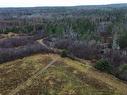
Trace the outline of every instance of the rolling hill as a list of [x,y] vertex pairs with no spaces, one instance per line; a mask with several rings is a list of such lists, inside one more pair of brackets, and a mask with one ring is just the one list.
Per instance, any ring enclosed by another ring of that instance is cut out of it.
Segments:
[[81,63],[77,61],[67,58],[63,58],[58,55],[54,54],[37,54],[32,56],[31,56],[20,59],[2,64],[0,64],[0,95],[127,95],[127,84],[119,80],[113,76],[105,73],[100,72],[88,64],[91,62],[84,60],[85,64]]

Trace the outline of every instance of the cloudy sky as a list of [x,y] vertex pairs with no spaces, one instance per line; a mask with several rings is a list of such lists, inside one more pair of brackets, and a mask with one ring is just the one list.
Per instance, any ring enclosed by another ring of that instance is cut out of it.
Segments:
[[0,0],[0,7],[26,7],[41,6],[68,6],[83,5],[98,5],[105,4],[120,3],[127,3],[127,0]]

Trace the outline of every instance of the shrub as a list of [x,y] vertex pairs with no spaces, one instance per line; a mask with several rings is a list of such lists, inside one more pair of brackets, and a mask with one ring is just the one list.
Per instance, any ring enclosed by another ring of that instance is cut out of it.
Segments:
[[118,77],[123,80],[126,80],[127,82],[127,64],[122,64],[119,68],[119,76]]
[[61,54],[61,57],[67,57],[68,51],[64,49]]
[[111,73],[112,69],[112,65],[107,61],[103,59],[99,60],[95,65],[95,68],[101,71],[108,72],[106,73]]

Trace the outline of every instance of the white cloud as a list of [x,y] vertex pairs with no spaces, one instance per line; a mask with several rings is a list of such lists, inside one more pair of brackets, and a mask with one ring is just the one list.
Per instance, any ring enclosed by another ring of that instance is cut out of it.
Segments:
[[83,5],[96,5],[105,4],[120,3],[127,3],[127,0],[0,0],[0,7],[23,7],[38,6],[68,6]]

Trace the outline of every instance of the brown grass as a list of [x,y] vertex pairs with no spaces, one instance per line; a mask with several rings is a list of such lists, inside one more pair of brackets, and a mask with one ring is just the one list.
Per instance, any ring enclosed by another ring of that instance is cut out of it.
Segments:
[[[38,54],[32,56],[21,59],[3,64],[0,65],[0,94],[4,95],[8,95],[11,91],[13,91],[17,90],[17,93],[14,95],[127,95],[127,85],[122,82],[111,75],[100,72],[96,70],[92,67],[89,65],[89,61],[87,61],[83,60],[87,63],[83,64],[77,61],[72,60],[68,58],[62,58],[58,55],[52,54]],[[33,76],[41,69],[45,67],[48,63],[56,59],[58,59],[55,63],[45,70],[44,72],[40,73],[38,77],[36,77],[29,82],[28,80]],[[16,88],[21,85],[24,85],[24,88],[16,90]],[[30,84],[25,86],[23,83]]]

